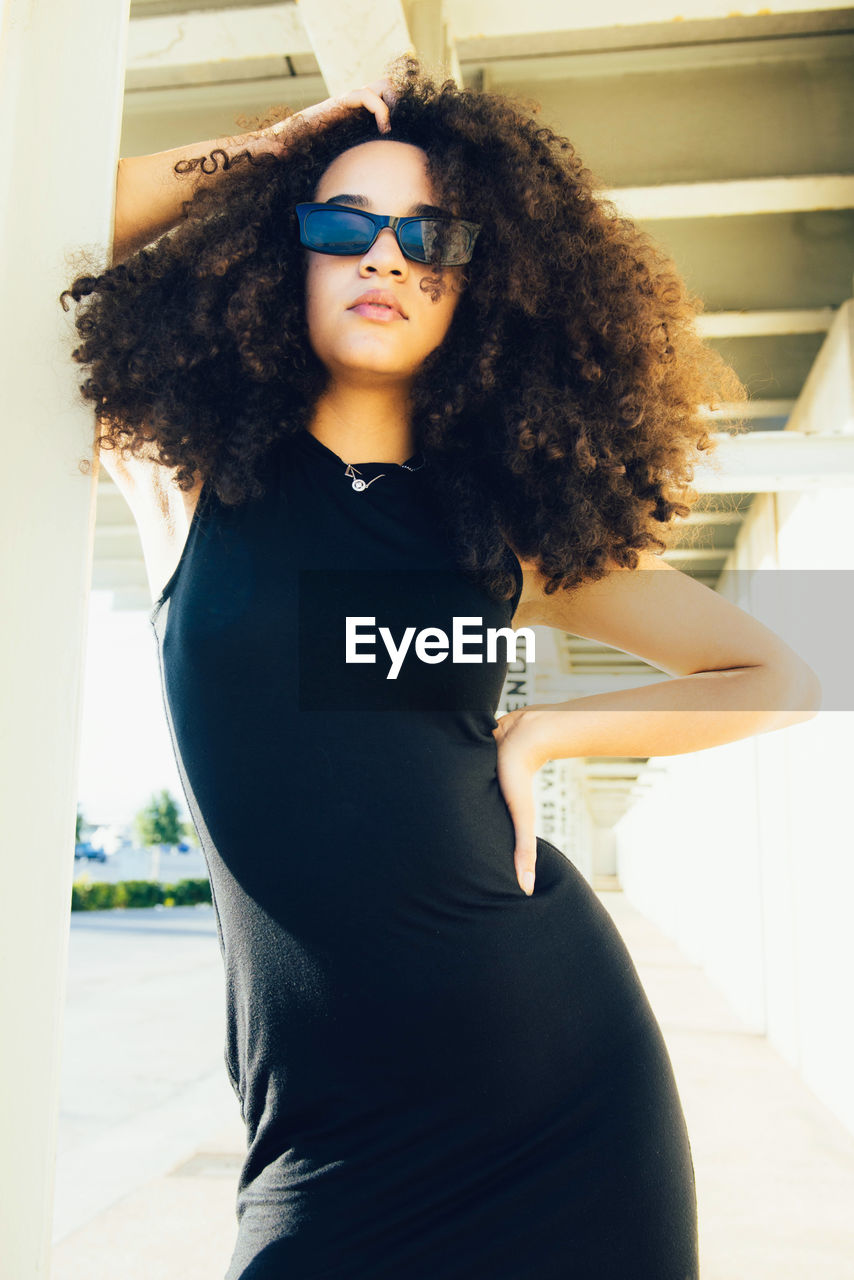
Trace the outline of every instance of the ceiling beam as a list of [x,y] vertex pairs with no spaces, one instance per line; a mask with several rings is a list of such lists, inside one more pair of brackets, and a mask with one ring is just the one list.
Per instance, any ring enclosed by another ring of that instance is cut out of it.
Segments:
[[693,547],[689,548],[683,547],[676,548],[672,547],[662,553],[662,558],[672,561],[678,561],[683,563],[703,562],[711,560],[725,560],[730,553],[732,547],[711,547]]
[[267,62],[274,57],[284,68],[285,58],[312,54],[312,47],[301,13],[305,5],[279,4],[133,18],[129,24],[126,66],[126,90],[151,85],[153,73],[180,72],[182,78],[194,69],[213,78],[224,78],[235,64],[252,65]]
[[802,491],[829,487],[854,485],[854,435],[811,435],[785,430],[751,432],[732,437],[724,433],[715,433],[714,438],[718,445],[713,458],[696,465],[692,484],[699,493]]
[[782,309],[772,310],[707,312],[697,317],[697,329],[706,338],[769,336],[825,332],[829,329],[836,311],[833,306],[809,309]]
[[645,766],[646,757],[627,757],[617,760],[610,758],[587,757],[587,778],[610,777],[622,779],[629,777],[634,781],[639,773]]
[[854,209],[854,175],[842,174],[838,175],[818,174],[715,182],[667,184],[643,187],[603,189],[598,193],[600,197],[612,201],[623,215],[638,221],[651,221],[847,209]]
[[695,525],[707,525],[726,526],[742,524],[745,514],[737,510],[718,511],[712,510],[699,510],[695,509],[685,518],[674,517],[674,523],[680,526]]
[[793,410],[797,400],[790,399],[766,399],[760,398],[742,403],[736,402],[727,402],[714,409],[701,409],[703,416],[719,421],[728,421],[742,419],[747,420],[773,418],[786,418]]
[[585,32],[559,31],[524,37],[458,42],[460,56],[467,69],[482,71],[486,81],[481,87],[500,91],[508,85],[517,86],[521,80],[541,83],[558,79],[572,82],[631,74],[679,73],[820,60],[828,58],[850,56],[852,41],[849,24],[832,31],[791,31],[784,39],[758,28],[752,33],[739,22],[739,37],[726,32],[727,23],[688,24],[679,33],[656,27]]
[[815,0],[811,3],[800,0],[777,0],[770,4],[742,4],[735,10],[730,0],[648,0],[641,6],[634,0],[603,0],[591,6],[562,0],[537,0],[536,4],[519,5],[518,0],[454,0],[452,12],[458,39],[470,39],[478,35],[509,36],[548,31],[582,31],[658,25],[671,27],[676,37],[687,22],[718,22],[735,19],[762,19],[770,34],[776,30],[779,20],[800,15],[819,15],[829,11],[846,9],[848,5],[842,0]]

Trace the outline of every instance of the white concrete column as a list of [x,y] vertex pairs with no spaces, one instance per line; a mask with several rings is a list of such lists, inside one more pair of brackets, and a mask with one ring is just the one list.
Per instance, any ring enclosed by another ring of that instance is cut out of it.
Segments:
[[0,1063],[0,1273],[11,1280],[46,1280],[49,1274],[61,1047],[71,895],[84,652],[92,555],[97,469],[81,474],[77,458],[92,456],[92,410],[76,399],[81,370],[69,360],[74,330],[57,299],[74,270],[65,257],[78,248],[108,248],[119,141],[129,0],[6,0],[0,7],[0,284],[3,312],[0,370],[2,472],[0,506],[2,736],[0,740],[0,810],[3,816],[0,1001],[3,1048]]
[[449,7],[448,0],[404,0],[404,7],[412,40],[422,64],[435,77],[442,79],[451,77],[459,87],[463,88],[463,79],[448,11]]
[[339,0],[300,0],[299,12],[329,94],[337,95],[359,87],[380,77],[387,62],[405,52],[415,52],[401,0],[351,0],[342,5]]

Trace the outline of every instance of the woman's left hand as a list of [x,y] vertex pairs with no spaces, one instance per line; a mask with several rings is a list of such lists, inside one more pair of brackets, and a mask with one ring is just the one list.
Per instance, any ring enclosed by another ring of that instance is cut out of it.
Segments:
[[515,833],[515,847],[514,860],[520,886],[529,895],[533,893],[537,851],[535,829],[535,805],[533,787],[533,776],[546,760],[534,729],[535,717],[531,717],[532,707],[524,707],[502,715],[493,733],[498,745],[497,772],[499,783],[513,821]]

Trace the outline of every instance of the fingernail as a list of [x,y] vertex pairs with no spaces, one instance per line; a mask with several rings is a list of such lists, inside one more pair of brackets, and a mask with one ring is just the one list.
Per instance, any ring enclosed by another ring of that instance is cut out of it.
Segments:
[[529,895],[533,894],[535,879],[535,873],[529,870],[521,873],[521,885],[525,893]]

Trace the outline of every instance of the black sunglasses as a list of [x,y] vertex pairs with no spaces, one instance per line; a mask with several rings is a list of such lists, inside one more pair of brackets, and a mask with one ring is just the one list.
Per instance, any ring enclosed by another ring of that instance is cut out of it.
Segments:
[[328,203],[301,203],[294,206],[299,222],[300,244],[317,252],[335,255],[360,255],[371,247],[382,228],[391,227],[403,254],[412,261],[437,265],[461,265],[470,261],[477,236],[481,229],[480,224],[453,218],[410,216],[400,217],[370,213],[347,206]]

